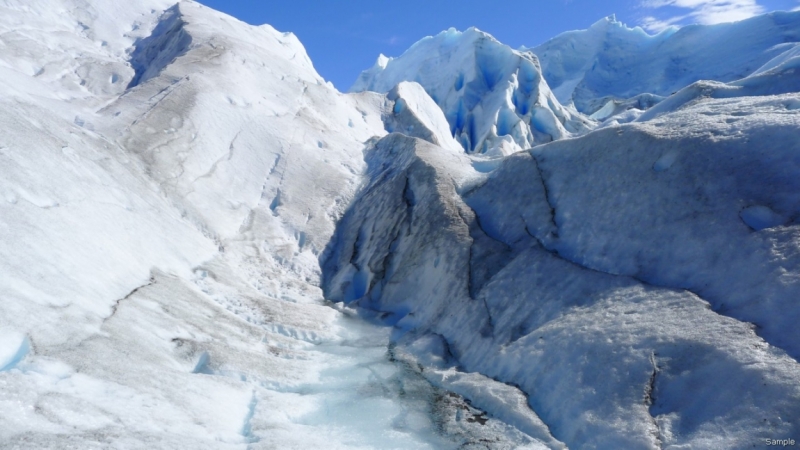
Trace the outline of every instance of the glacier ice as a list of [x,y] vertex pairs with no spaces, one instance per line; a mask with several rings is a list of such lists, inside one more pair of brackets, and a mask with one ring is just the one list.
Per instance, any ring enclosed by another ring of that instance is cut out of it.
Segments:
[[[458,187],[471,178],[469,161],[452,159],[423,142],[392,134],[377,143],[369,158],[371,181],[344,217],[325,266],[327,297],[383,312],[398,330],[398,347],[435,368],[460,374],[476,372],[515,386],[529,394],[528,403],[557,439],[571,447],[638,448],[675,444],[701,448],[740,448],[764,433],[796,434],[798,364],[795,294],[798,284],[785,268],[795,267],[794,228],[777,226],[754,233],[744,221],[765,220],[760,209],[748,214],[746,200],[767,204],[789,217],[797,214],[793,165],[798,117],[770,107],[786,100],[781,96],[723,104],[712,100],[664,117],[662,122],[605,129],[577,139],[556,142],[508,158],[483,184],[459,191]],[[652,167],[674,148],[683,149],[657,172]],[[347,289],[358,282],[360,299]],[[433,336],[442,343],[426,344]]]
[[[332,448],[451,448],[488,436],[514,447],[534,440],[493,418],[485,428],[457,414],[463,407],[480,414],[460,397],[453,398],[388,358],[388,330],[359,323],[348,309],[334,309],[320,295],[318,258],[361,180],[365,141],[386,134],[383,118],[391,101],[377,94],[340,94],[317,74],[296,37],[267,26],[253,27],[192,2],[147,1],[131,3],[56,0],[34,3],[11,1],[0,4],[1,58],[0,189],[2,196],[0,303],[0,438],[6,445],[30,447],[163,448],[327,447]],[[420,120],[440,120],[441,112],[427,108]]]
[[789,47],[800,40],[800,12],[774,12],[737,22],[717,25],[691,25],[679,29],[671,28],[655,35],[650,35],[639,27],[629,28],[612,16],[600,20],[586,30],[566,32],[538,46],[525,49],[537,55],[541,64],[543,75],[562,104],[574,104],[579,111],[588,114],[595,113],[610,100],[625,100],[644,93],[668,96],[690,84],[702,80],[729,82],[754,74],[763,66],[787,51]]
[[542,75],[539,61],[532,53],[516,51],[502,44],[489,35],[474,28],[462,32],[452,29],[419,41],[399,57],[390,59],[382,55],[371,69],[364,71],[351,88],[352,92],[368,91],[387,92],[400,82],[411,81],[419,83],[444,112],[450,127],[450,132],[467,152],[473,153],[506,155],[542,143],[589,131],[592,121],[561,105],[549,88]]
[[800,336],[798,332],[798,129],[800,125],[797,12],[771,14],[733,24],[672,30],[653,36],[607,19],[529,50],[513,50],[474,28],[425,38],[398,58],[381,57],[344,95],[318,75],[298,38],[267,26],[250,26],[191,1],[145,0],[128,4],[103,0],[0,1],[0,380],[0,441],[9,447],[154,448],[750,448],[767,437],[797,437],[800,414]]
[[30,344],[26,336],[11,332],[5,332],[0,335],[0,372],[11,370],[23,360],[30,351]]

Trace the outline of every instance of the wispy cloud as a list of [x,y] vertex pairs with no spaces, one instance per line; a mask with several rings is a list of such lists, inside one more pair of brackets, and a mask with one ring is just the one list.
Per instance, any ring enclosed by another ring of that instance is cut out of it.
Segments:
[[671,17],[663,19],[658,19],[652,16],[648,16],[643,18],[641,22],[641,26],[647,30],[655,32],[660,32],[666,29],[676,25],[683,21],[687,16],[679,16]]
[[657,17],[655,13],[646,17],[642,21],[642,26],[649,30],[658,32],[674,25],[689,23],[712,24],[742,20],[765,12],[765,8],[755,0],[643,0],[640,5],[645,8],[656,10],[669,7],[669,11],[678,12],[666,17]]

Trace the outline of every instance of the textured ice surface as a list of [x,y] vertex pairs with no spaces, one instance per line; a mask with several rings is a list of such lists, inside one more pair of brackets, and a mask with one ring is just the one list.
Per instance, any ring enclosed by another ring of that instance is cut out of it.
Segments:
[[541,62],[543,75],[562,104],[574,103],[578,110],[587,114],[595,113],[609,100],[627,99],[643,93],[667,96],[696,81],[707,80],[729,82],[754,74],[764,65],[774,64],[800,41],[800,12],[776,12],[737,22],[714,25],[692,25],[678,29],[672,28],[652,36],[640,28],[629,28],[611,17],[600,20],[587,30],[567,32],[529,50],[536,54]]
[[[641,124],[613,127],[509,157],[476,188],[470,158],[450,156],[424,142],[394,135],[382,139],[368,157],[370,181],[344,217],[326,259],[324,287],[329,298],[381,311],[397,328],[394,339],[409,359],[426,367],[427,377],[502,412],[504,419],[530,431],[534,423],[546,424],[551,445],[559,441],[573,448],[649,448],[674,445],[695,448],[747,448],[769,433],[797,435],[800,370],[797,295],[797,233],[792,219],[800,214],[796,184],[799,116],[791,107],[798,93],[778,96],[705,99]],[[513,393],[490,395],[481,375],[521,388],[535,420],[513,415]]]
[[387,94],[387,99],[394,101],[390,114],[385,114],[386,129],[390,132],[398,132],[410,136],[418,137],[449,150],[462,151],[464,150],[451,135],[449,126],[443,113],[419,84],[414,82],[400,82]]
[[508,154],[541,143],[564,138],[587,131],[593,122],[560,104],[542,77],[539,61],[529,52],[516,51],[496,41],[493,37],[474,28],[461,32],[452,29],[419,41],[399,57],[389,59],[382,55],[371,69],[364,71],[350,90],[387,92],[402,81],[414,81],[419,83],[444,112],[450,127],[450,132],[468,153]]
[[[750,448],[764,438],[798,435],[798,128],[800,127],[795,14],[776,14],[719,28],[689,27],[686,33],[745,43],[727,68],[752,66],[743,76],[677,84],[675,92],[604,98],[606,91],[592,92],[597,101],[592,121],[555,100],[581,81],[560,84],[552,93],[532,53],[512,50],[475,29],[424,39],[398,59],[381,58],[358,82],[380,92],[338,93],[316,73],[297,37],[266,26],[253,27],[190,1],[0,1],[0,446],[13,448]],[[681,46],[665,47],[665,59],[695,54]],[[722,39],[734,30],[753,31],[753,40]],[[612,86],[628,72],[603,73]],[[603,28],[644,35],[608,21]]]

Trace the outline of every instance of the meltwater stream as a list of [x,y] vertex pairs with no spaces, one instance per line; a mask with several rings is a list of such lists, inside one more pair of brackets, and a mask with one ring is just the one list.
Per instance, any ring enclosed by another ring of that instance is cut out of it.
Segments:
[[250,449],[271,448],[386,449],[526,448],[533,441],[527,435],[473,406],[462,396],[431,384],[422,369],[402,358],[395,358],[392,342],[393,327],[383,325],[371,312],[300,295],[296,292],[282,300],[249,299],[223,281],[224,275],[198,270],[197,286],[217,304],[227,311],[232,320],[261,328],[261,338],[254,345],[262,354],[256,358],[266,361],[263,369],[246,373],[236,371],[236,362],[213,364],[214,356],[210,358],[211,364],[199,372],[199,376],[224,377],[249,385],[253,393],[248,414],[243,420],[242,441]]
[[281,394],[287,397],[292,408],[274,412],[307,429],[307,436],[282,436],[273,443],[282,446],[290,440],[296,439],[309,448],[394,448],[398,449],[453,448],[459,446],[442,434],[442,418],[437,417],[436,402],[443,395],[406,366],[390,360],[388,349],[390,329],[367,323],[356,317],[343,313],[340,318],[344,334],[339,341],[315,344],[307,354],[316,362],[317,375],[313,381],[296,386]]
[[[488,417],[462,397],[431,385],[417,370],[393,358],[390,343],[392,329],[358,316],[354,310],[334,305],[342,313],[339,317],[341,340],[309,344],[306,353],[313,362],[314,379],[297,385],[268,389],[264,401],[273,403],[277,407],[251,420],[251,448],[406,449],[435,449],[480,448],[491,449],[536,448],[526,436],[505,423]],[[291,422],[292,428],[275,429],[268,425],[280,422]]]

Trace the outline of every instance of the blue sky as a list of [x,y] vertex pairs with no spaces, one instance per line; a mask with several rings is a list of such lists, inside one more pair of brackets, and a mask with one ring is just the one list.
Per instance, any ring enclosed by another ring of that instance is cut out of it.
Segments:
[[800,9],[800,0],[510,0],[495,2],[484,0],[399,0],[351,0],[335,1],[311,0],[198,0],[204,4],[232,15],[246,22],[258,25],[267,23],[281,31],[290,31],[296,34],[305,46],[318,72],[342,91],[347,90],[361,71],[373,65],[378,55],[397,56],[417,40],[452,27],[462,30],[473,25],[493,35],[502,42],[516,48],[522,45],[535,46],[564,31],[586,28],[601,18],[613,14],[621,21],[631,26],[642,26],[653,33],[669,26],[696,23],[710,24],[741,19],[767,11]]

